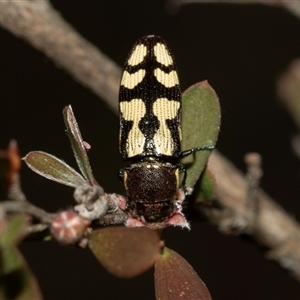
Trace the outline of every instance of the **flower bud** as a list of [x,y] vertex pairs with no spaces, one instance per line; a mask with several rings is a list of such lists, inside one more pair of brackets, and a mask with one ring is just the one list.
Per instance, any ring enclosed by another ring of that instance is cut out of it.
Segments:
[[72,211],[64,211],[57,214],[53,220],[50,229],[53,237],[60,242],[64,244],[71,244],[76,242],[81,239],[86,229],[90,223],[88,220],[80,216]]

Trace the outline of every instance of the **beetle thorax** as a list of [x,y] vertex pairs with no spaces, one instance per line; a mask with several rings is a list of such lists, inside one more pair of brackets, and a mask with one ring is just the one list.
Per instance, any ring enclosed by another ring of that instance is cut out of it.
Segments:
[[156,221],[160,221],[168,217],[172,211],[176,193],[179,187],[179,172],[178,167],[166,162],[161,162],[153,158],[149,158],[149,159],[132,165],[124,171],[124,181],[132,213],[143,217],[148,221],[152,222]]

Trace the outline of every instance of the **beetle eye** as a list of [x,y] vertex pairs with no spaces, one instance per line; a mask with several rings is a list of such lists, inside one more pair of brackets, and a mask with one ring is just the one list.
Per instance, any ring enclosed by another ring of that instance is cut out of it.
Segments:
[[134,210],[137,208],[136,202],[134,201],[130,201],[129,203],[129,207]]

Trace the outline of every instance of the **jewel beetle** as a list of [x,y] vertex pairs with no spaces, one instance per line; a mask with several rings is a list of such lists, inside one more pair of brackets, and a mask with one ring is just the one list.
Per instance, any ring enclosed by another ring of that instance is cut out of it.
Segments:
[[[120,170],[119,176],[124,184],[127,195],[127,213],[143,225],[165,222],[177,214],[181,214],[181,208],[182,199],[178,199],[178,191],[181,186],[185,189],[186,170],[183,165],[179,163],[180,159],[191,154],[196,151],[213,149],[215,146],[205,146],[183,151],[181,149],[181,91],[176,67],[173,56],[164,40],[160,36],[149,35],[138,39],[128,56],[121,79],[119,94],[119,116],[120,120],[119,151],[123,160],[129,162],[129,166]],[[180,175],[183,171],[183,177],[182,181]]]

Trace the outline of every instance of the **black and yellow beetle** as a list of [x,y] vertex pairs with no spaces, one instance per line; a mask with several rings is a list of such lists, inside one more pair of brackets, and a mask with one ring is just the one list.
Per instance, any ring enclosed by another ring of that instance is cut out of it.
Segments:
[[[161,37],[154,35],[149,35],[139,39],[133,47],[126,61],[121,81],[119,95],[120,125],[119,150],[123,160],[131,162],[130,166],[120,170],[120,177],[124,184],[127,194],[127,210],[130,215],[143,224],[166,222],[170,218],[177,214],[182,215],[181,210],[182,199],[178,200],[178,189],[185,184],[185,178],[186,174],[184,166],[179,163],[179,159],[199,150],[211,150],[214,146],[207,146],[181,151],[181,92],[175,63],[172,55],[165,42]],[[181,184],[180,180],[180,172],[185,173]]]

